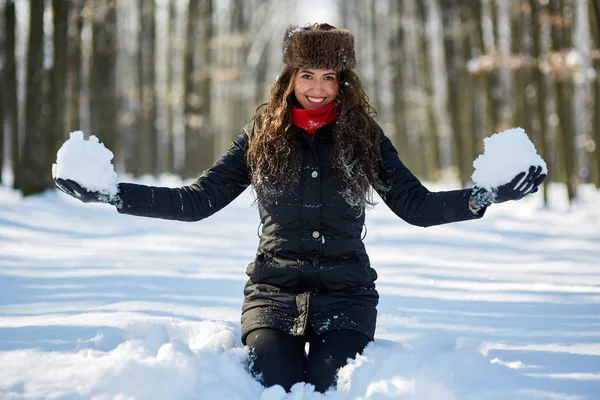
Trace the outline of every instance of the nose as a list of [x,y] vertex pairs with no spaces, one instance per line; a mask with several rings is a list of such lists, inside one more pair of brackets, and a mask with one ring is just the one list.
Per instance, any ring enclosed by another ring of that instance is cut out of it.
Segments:
[[324,90],[324,84],[323,82],[319,80],[315,80],[313,87],[312,85],[313,93],[314,95],[321,94]]

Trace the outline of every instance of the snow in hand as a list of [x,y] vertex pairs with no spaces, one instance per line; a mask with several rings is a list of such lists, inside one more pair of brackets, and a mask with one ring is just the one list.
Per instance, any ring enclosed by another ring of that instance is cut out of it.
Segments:
[[545,162],[537,153],[535,147],[522,128],[515,128],[502,131],[484,139],[484,154],[480,155],[473,163],[475,170],[472,176],[474,184],[489,190],[509,182],[521,172],[528,172],[530,166],[542,166],[543,173],[547,174],[547,167]]
[[103,193],[109,196],[113,196],[117,194],[117,175],[111,162],[113,158],[113,153],[102,144],[96,136],[90,136],[88,140],[84,140],[84,134],[80,131],[75,131],[70,134],[70,138],[64,143],[58,151],[56,164],[53,164],[52,169],[53,178],[71,179],[89,190]]

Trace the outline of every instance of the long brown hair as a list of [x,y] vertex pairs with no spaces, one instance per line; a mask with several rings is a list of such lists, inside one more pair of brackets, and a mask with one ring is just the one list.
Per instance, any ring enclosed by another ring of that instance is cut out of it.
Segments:
[[[375,120],[376,112],[370,103],[358,76],[352,70],[343,70],[336,75],[340,86],[336,100],[336,111],[337,119],[333,128],[333,139],[332,162],[336,179],[340,188],[339,193],[349,205],[359,208],[374,204],[372,189],[386,190],[377,175],[382,163],[379,145],[380,129]],[[294,103],[294,79],[299,69],[285,66],[272,88],[269,101],[258,108],[255,114],[255,129],[247,154],[247,160],[252,172],[252,183],[257,193],[258,201],[267,203],[275,200],[277,196],[292,188],[299,180],[301,161],[298,149],[294,144],[296,131],[293,126],[291,107]]]

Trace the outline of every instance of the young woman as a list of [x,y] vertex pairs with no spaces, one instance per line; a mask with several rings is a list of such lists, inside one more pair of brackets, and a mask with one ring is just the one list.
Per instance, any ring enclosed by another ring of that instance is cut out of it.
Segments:
[[[353,38],[349,31],[322,24],[300,28],[290,25],[283,39],[283,69],[273,86],[268,104],[258,110],[253,120],[234,141],[229,150],[193,184],[179,188],[166,188],[120,183],[118,197],[107,200],[72,181],[56,179],[57,188],[84,201],[101,201],[114,204],[120,213],[185,221],[197,221],[210,216],[227,205],[252,184],[255,191],[262,225],[262,233],[256,258],[247,268],[248,279],[242,311],[242,340],[251,350],[251,370],[265,386],[280,385],[289,390],[296,382],[309,382],[321,393],[334,385],[337,371],[374,339],[378,299],[375,283],[377,275],[370,265],[361,236],[367,206],[372,205],[373,188],[398,216],[409,223],[423,227],[480,218],[491,203],[518,199],[536,190],[545,177],[540,168],[533,168],[515,177],[513,181],[490,192],[480,188],[438,192],[429,192],[401,161],[395,148],[373,119],[374,113],[358,77],[353,71],[356,65]],[[311,344],[306,356],[305,344]]]

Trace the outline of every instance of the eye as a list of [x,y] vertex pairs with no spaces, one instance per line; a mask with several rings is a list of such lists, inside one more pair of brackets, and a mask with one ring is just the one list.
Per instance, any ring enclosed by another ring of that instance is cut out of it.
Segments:
[[304,79],[312,79],[312,76],[309,74],[304,74],[300,76]]
[[336,79],[336,77],[331,75],[329,75],[325,77],[325,80],[330,81],[335,81]]

